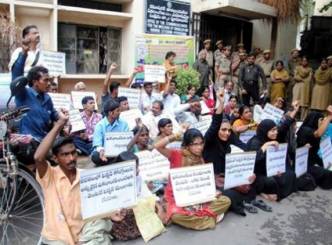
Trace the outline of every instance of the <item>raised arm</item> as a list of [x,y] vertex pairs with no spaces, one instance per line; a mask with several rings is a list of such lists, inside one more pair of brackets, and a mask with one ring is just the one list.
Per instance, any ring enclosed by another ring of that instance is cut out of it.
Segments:
[[112,63],[106,75],[106,77],[104,81],[102,91],[102,95],[107,95],[109,92],[109,86],[111,81],[111,77],[113,73],[117,68],[117,64],[116,63]]
[[324,134],[332,120],[332,105],[329,105],[327,109],[328,113],[328,116],[323,119],[318,128],[314,133],[314,136],[317,138],[321,137],[323,134],[324,136]]
[[215,138],[217,133],[218,133],[221,123],[223,119],[224,100],[224,99],[222,94],[216,94],[219,104],[214,115],[213,116],[212,122],[204,137],[206,142],[211,141],[213,141]]
[[133,71],[124,85],[124,87],[129,87],[131,86],[133,81],[135,77],[138,72],[138,69],[135,67]]
[[43,178],[47,170],[48,166],[46,158],[57,136],[61,130],[67,122],[69,118],[69,114],[68,113],[64,111],[60,111],[59,114],[59,119],[54,125],[52,129],[46,136],[38,147],[35,153],[34,158],[38,173],[40,178]]
[[181,134],[180,133],[176,133],[166,137],[160,140],[154,145],[155,149],[156,149],[163,155],[167,158],[170,159],[171,149],[166,148],[167,145],[172,142],[176,140],[181,138]]

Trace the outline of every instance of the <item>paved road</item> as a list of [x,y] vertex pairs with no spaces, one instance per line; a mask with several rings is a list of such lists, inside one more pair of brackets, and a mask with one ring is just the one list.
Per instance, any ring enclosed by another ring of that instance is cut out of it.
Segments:
[[[261,245],[265,244],[280,245],[292,244],[305,245],[332,245],[332,191],[326,191],[318,189],[313,192],[301,192],[293,194],[289,197],[279,203],[270,203],[273,208],[273,213],[268,213],[261,211],[257,214],[248,214],[246,218],[230,213],[226,215],[224,221],[217,226],[215,230],[201,231],[194,231],[183,229],[175,225],[170,226],[165,233],[149,242],[150,245],[173,245],[177,244],[186,245]],[[114,245],[138,245],[145,244],[141,238],[134,241],[124,242],[115,242]]]

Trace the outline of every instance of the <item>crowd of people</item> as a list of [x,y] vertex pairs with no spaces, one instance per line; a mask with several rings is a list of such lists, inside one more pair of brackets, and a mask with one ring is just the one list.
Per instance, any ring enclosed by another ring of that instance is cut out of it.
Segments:
[[[170,161],[170,169],[213,163],[217,193],[214,201],[186,207],[177,206],[174,197],[172,183],[167,179],[145,183],[138,181],[150,195],[158,196],[155,211],[164,225],[172,223],[191,229],[200,230],[214,228],[228,210],[245,217],[247,213],[272,212],[269,202],[282,200],[296,191],[312,191],[318,186],[325,189],[332,189],[332,171],[324,167],[320,147],[320,140],[332,135],[332,56],[323,59],[318,69],[314,72],[305,56],[299,56],[299,50],[293,49],[286,67],[282,60],[272,61],[270,50],[252,52],[248,54],[240,43],[235,52],[221,40],[216,43],[217,49],[213,54],[210,40],[204,40],[204,49],[199,52],[197,60],[193,66],[199,73],[200,87],[189,86],[186,94],[177,95],[175,52],[168,52],[165,57],[166,81],[161,91],[155,83],[134,84],[135,71],[124,85],[111,80],[117,66],[112,63],[103,84],[100,111],[95,110],[97,101],[91,96],[83,97],[81,114],[86,130],[70,133],[68,110],[55,110],[49,92],[57,92],[57,84],[52,82],[47,69],[37,64],[38,54],[39,33],[36,26],[28,26],[23,31],[23,46],[14,52],[10,66],[12,73],[16,106],[28,106],[31,110],[20,120],[19,134],[31,135],[31,142],[18,146],[17,157],[25,164],[36,168],[36,177],[43,190],[45,206],[45,222],[42,233],[43,244],[65,244],[72,245],[99,238],[99,244],[110,244],[111,237],[121,240],[135,239],[141,235],[131,209],[120,210],[101,220],[84,223],[80,211],[79,171],[76,166],[78,155],[86,155],[98,167],[132,159],[139,165],[139,160],[135,154],[142,151],[156,150]],[[242,152],[251,151],[256,152],[255,168],[249,184],[224,190],[226,154],[233,153],[235,149]],[[121,113],[130,110],[127,97],[117,96],[120,85],[141,90],[139,108],[143,117],[137,118],[135,127],[130,129],[128,123],[121,118]],[[266,153],[269,147],[277,147],[282,143],[288,143],[285,172],[267,178]],[[134,136],[124,153],[111,157],[105,154],[105,134],[109,132],[127,132],[131,130]],[[264,105],[268,102],[285,112],[280,122],[269,119],[255,121],[253,115],[253,105]],[[308,172],[298,178],[295,173],[295,148],[304,146],[309,148]],[[206,132],[202,132],[192,126],[208,117],[213,118]],[[241,134],[251,130],[255,133],[247,142],[241,141]],[[73,90],[82,91],[86,90],[85,82],[78,82]],[[28,72],[25,79],[20,79],[24,72]],[[296,129],[297,121],[304,122]],[[203,115],[203,107],[207,108]]]

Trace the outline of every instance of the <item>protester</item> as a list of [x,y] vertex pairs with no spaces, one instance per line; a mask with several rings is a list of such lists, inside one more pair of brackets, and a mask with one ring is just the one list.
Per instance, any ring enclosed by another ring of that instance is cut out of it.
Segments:
[[228,103],[225,105],[224,112],[230,120],[230,117],[234,114],[234,110],[237,108],[238,104],[238,97],[235,95],[231,95],[229,98]]
[[[214,228],[221,219],[223,215],[228,209],[231,203],[227,197],[217,195],[216,200],[209,203],[205,203],[199,206],[198,208],[194,206],[184,207],[180,207],[176,206],[171,183],[169,181],[165,191],[165,197],[167,204],[167,217],[174,223],[187,228],[197,230],[202,230]],[[178,150],[174,149],[167,149],[166,145],[177,138],[177,135],[171,135],[161,140],[155,144],[155,148],[162,154],[169,159],[172,168],[177,168],[189,166],[195,166],[205,164],[202,155],[204,144],[204,138],[200,131],[196,129],[188,129],[183,137],[182,149]]]
[[197,96],[197,98],[193,98],[189,100],[189,103],[185,104],[178,108],[177,109],[175,113],[177,121],[181,124],[187,124],[191,125],[200,121],[201,121],[201,113],[202,109],[201,107],[200,100]]
[[195,98],[199,98],[196,94],[196,87],[190,84],[189,84],[187,88],[187,94],[185,95],[183,95],[179,98],[181,99],[181,103],[186,103],[192,99]]
[[86,91],[86,84],[82,81],[77,82],[74,86],[74,91],[84,91],[82,92]]
[[225,105],[229,103],[230,97],[235,95],[234,90],[234,84],[231,80],[229,81],[225,81],[225,83],[223,91],[224,101]]
[[159,120],[158,125],[158,129],[159,131],[157,136],[154,141],[154,144],[158,142],[162,139],[173,134],[173,128],[172,121],[168,118],[163,118]]
[[130,151],[134,153],[141,151],[148,150],[152,150],[153,148],[152,144],[150,144],[149,132],[148,128],[139,121],[139,122],[136,127],[132,130],[134,134],[134,136],[132,140],[128,145],[127,147],[128,151]]
[[163,93],[163,101],[165,110],[167,110],[172,113],[174,112],[175,108],[177,108],[180,106],[181,102],[180,98],[178,94],[176,94],[176,86],[177,84],[175,80],[167,79],[167,80],[164,92]]
[[58,93],[58,83],[54,81],[51,81],[50,86],[48,92],[53,93]]
[[120,112],[127,111],[130,109],[129,106],[128,98],[124,96],[120,96],[116,98],[116,100],[120,105]]
[[213,95],[211,97],[210,92],[210,90],[208,86],[201,88],[202,93],[201,98],[209,109],[210,109],[210,114],[213,114],[214,112],[215,100],[214,102]]
[[271,102],[273,102],[274,103],[278,97],[285,98],[285,90],[286,86],[289,81],[289,75],[287,71],[287,70],[284,69],[284,66],[283,61],[279,60],[275,62],[275,69],[272,71],[271,76],[271,97],[270,95]]
[[159,93],[155,93],[153,90],[153,84],[151,83],[144,83],[143,87],[144,89],[144,90],[141,95],[140,104],[140,108],[143,114],[145,114],[151,111],[152,105],[153,102],[157,100],[162,100],[161,96]]
[[255,130],[257,126],[257,123],[253,121],[252,113],[250,107],[244,105],[239,108],[239,112],[240,118],[234,121],[232,128],[235,134],[240,134],[248,130]]

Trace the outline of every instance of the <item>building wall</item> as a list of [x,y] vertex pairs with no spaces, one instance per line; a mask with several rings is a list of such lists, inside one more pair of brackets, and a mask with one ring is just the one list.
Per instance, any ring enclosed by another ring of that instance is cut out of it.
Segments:
[[253,48],[256,47],[258,47],[264,50],[265,49],[270,49],[271,45],[271,30],[272,32],[271,22],[269,22],[265,20],[254,20],[250,22],[254,23],[253,24],[253,29],[252,44]]

